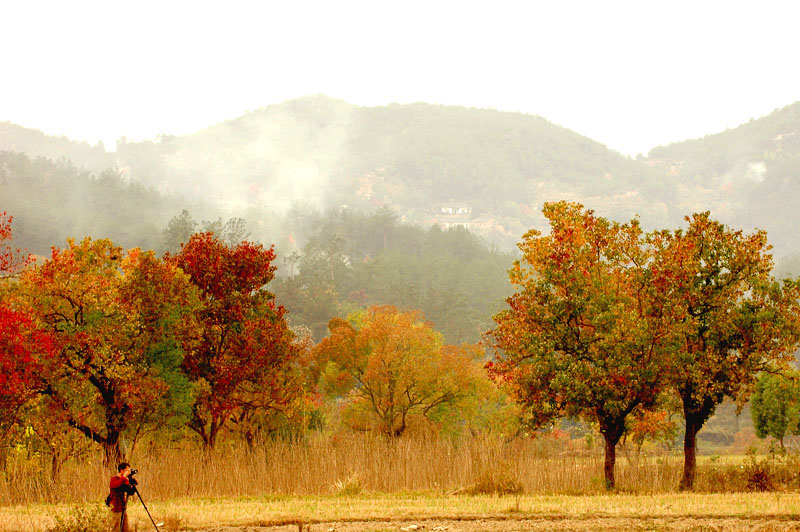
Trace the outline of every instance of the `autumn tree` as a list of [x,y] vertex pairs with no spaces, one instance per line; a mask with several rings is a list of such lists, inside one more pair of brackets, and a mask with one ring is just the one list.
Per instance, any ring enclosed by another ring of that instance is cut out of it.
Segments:
[[647,440],[655,442],[660,441],[666,443],[668,448],[670,448],[675,439],[678,432],[678,426],[673,417],[677,415],[676,411],[672,409],[655,409],[651,410],[641,410],[635,411],[623,438],[623,446],[627,440],[632,442],[635,448],[637,459],[641,454],[642,448]]
[[[42,375],[45,366],[52,354],[54,348],[52,338],[44,331],[37,328],[30,316],[0,304],[0,442],[5,442],[7,436],[22,418],[23,409],[44,387]],[[0,451],[0,464],[4,455]]]
[[787,434],[800,434],[800,386],[798,386],[798,373],[795,371],[784,374],[776,375],[765,373],[759,376],[750,403],[750,410],[756,435],[760,438],[771,436],[777,439],[780,443],[781,448],[784,448],[784,439]]
[[605,440],[604,476],[608,489],[615,487],[614,470],[617,444],[625,432],[627,419],[635,411],[652,407],[664,386],[671,353],[676,347],[672,325],[674,318],[669,296],[674,289],[673,283],[657,268],[651,268],[660,233],[645,237],[636,220],[626,224],[612,223],[575,203],[547,203],[543,211],[550,224],[550,235],[544,235],[535,230],[528,232],[519,245],[523,257],[515,262],[508,275],[517,292],[507,299],[508,308],[495,316],[496,328],[488,333],[497,351],[497,361],[489,365],[490,374],[509,385],[518,401],[525,405],[529,422],[535,427],[547,426],[562,416],[581,418],[597,424]]
[[272,293],[265,286],[273,279],[275,268],[272,264],[275,257],[273,249],[249,242],[227,245],[210,232],[194,234],[177,255],[168,258],[169,262],[186,272],[200,292],[203,306],[195,313],[200,331],[200,343],[194,347],[188,346],[182,368],[195,386],[195,395],[189,427],[198,434],[207,448],[214,447],[221,430],[235,421],[245,422],[260,410],[288,410],[301,390],[293,376],[292,367],[298,351],[286,321],[284,308],[276,304]]
[[132,249],[125,252],[110,241],[86,239],[79,243],[70,240],[64,249],[53,249],[51,258],[41,265],[28,268],[21,275],[13,294],[13,305],[30,312],[37,326],[51,334],[55,347],[51,360],[40,360],[42,385],[39,391],[53,422],[62,421],[103,447],[106,461],[115,462],[121,455],[120,439],[132,419],[153,407],[169,391],[168,380],[177,378],[182,355],[178,340],[191,337],[190,311],[197,305],[197,298],[187,276],[174,266],[157,259],[153,253]]
[[[11,308],[9,297],[12,285],[2,275],[10,273],[18,252],[10,246],[12,218],[3,212],[0,216],[0,340],[0,442],[6,442],[10,433],[21,419],[23,407],[31,400],[42,387],[41,376],[44,362],[52,355],[53,345],[52,338],[44,331],[38,328],[29,314]],[[0,453],[0,467],[5,463],[4,448]]]
[[778,368],[787,364],[800,336],[800,287],[793,281],[778,282],[771,277],[772,261],[765,233],[760,231],[749,234],[733,230],[710,218],[707,211],[687,218],[689,228],[673,232],[659,253],[664,271],[679,285],[674,302],[680,306],[682,345],[675,361],[674,387],[681,400],[685,421],[684,466],[680,489],[692,489],[695,480],[697,434],[726,396],[742,404],[749,398],[759,371]]
[[325,391],[345,400],[345,421],[355,430],[374,430],[396,438],[404,433],[415,416],[431,420],[444,409],[457,409],[476,396],[483,376],[480,361],[483,351],[475,346],[444,346],[442,336],[432,328],[418,311],[402,312],[391,306],[375,306],[362,311],[351,313],[346,320],[334,317],[329,324],[329,334],[315,349],[315,356],[324,367],[322,378]]

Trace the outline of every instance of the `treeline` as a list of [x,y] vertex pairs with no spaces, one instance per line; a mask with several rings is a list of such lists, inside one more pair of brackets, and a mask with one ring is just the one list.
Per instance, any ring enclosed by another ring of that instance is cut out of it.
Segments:
[[[693,487],[697,434],[726,397],[743,404],[756,389],[753,411],[759,435],[779,437],[797,429],[797,389],[780,384],[794,378],[788,371],[800,334],[800,282],[774,280],[765,234],[731,230],[703,213],[692,216],[686,230],[643,232],[637,220],[624,224],[609,221],[578,205],[563,202],[544,206],[551,232],[530,231],[520,244],[521,258],[512,262],[509,277],[514,294],[484,318],[455,303],[443,313],[450,337],[470,336],[493,314],[485,344],[449,339],[416,308],[377,304],[388,289],[405,288],[408,305],[438,298],[414,299],[452,274],[456,291],[461,277],[483,276],[476,260],[487,251],[466,231],[417,231],[401,225],[387,208],[370,215],[331,211],[315,222],[302,254],[286,257],[290,273],[277,284],[274,249],[247,241],[241,220],[205,222],[201,232],[187,211],[172,219],[161,235],[166,254],[120,247],[107,239],[70,240],[47,259],[22,263],[11,246],[12,218],[0,216],[0,272],[0,364],[0,458],[13,448],[42,451],[52,456],[53,472],[73,451],[89,442],[103,446],[107,462],[118,459],[145,438],[167,441],[193,434],[206,450],[224,440],[251,445],[274,433],[298,437],[313,429],[372,431],[399,438],[412,428],[454,435],[481,432],[517,435],[527,430],[551,428],[562,419],[578,419],[595,426],[605,440],[607,486],[614,487],[614,452],[621,438],[673,440],[677,434],[673,413],[684,412],[685,466],[682,488]],[[278,292],[298,307],[295,316],[279,303]],[[493,346],[497,359],[487,364],[486,346]],[[411,265],[427,252],[437,260]],[[782,382],[761,375],[784,374]]]
[[[267,288],[274,276],[275,250],[245,241],[227,244],[210,232],[193,233],[177,252],[158,257],[154,252],[122,248],[107,239],[70,241],[64,249],[54,249],[50,258],[38,263],[14,264],[14,250],[5,247],[0,265],[6,274],[0,289],[0,353],[3,370],[0,380],[0,437],[4,454],[17,443],[53,456],[53,472],[83,440],[102,445],[109,463],[132,451],[122,441],[135,445],[144,435],[156,432],[160,438],[183,438],[189,430],[210,450],[222,437],[239,438],[251,445],[257,438],[278,431],[303,433],[308,427],[336,424],[400,437],[409,426],[424,424],[454,432],[495,428],[514,418],[506,411],[512,408],[483,371],[484,351],[473,345],[448,345],[419,311],[402,311],[390,306],[372,306],[329,321],[330,336],[315,345],[306,327],[289,325],[285,310]],[[0,240],[7,244],[11,234],[11,217],[2,217]]]
[[0,151],[6,151],[24,153],[29,157],[35,159],[40,157],[57,161],[67,160],[81,169],[97,175],[109,168],[114,167],[116,163],[115,155],[108,152],[102,142],[92,146],[85,142],[73,141],[63,136],[59,137],[47,135],[38,130],[24,127],[7,122],[0,122]]

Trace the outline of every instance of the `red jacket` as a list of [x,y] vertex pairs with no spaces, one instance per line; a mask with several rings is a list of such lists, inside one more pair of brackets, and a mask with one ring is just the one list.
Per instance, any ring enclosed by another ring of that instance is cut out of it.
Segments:
[[126,506],[127,496],[135,493],[135,487],[136,481],[128,478],[115,475],[110,479],[110,498],[109,505],[114,512],[122,512]]

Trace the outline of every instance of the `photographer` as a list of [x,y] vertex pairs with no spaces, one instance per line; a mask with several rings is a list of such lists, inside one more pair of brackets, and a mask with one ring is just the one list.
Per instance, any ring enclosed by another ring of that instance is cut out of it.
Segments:
[[136,487],[137,483],[136,479],[131,476],[137,471],[131,469],[129,463],[123,462],[118,465],[118,474],[111,477],[109,488],[109,494],[107,498],[107,504],[111,508],[112,516],[110,520],[110,532],[128,532],[128,520],[126,512],[127,500],[128,496],[136,493]]

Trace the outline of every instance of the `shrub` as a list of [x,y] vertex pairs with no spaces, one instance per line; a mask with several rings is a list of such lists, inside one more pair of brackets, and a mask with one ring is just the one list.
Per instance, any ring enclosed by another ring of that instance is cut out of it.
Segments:
[[54,527],[48,529],[47,532],[95,532],[107,529],[110,516],[107,508],[99,504],[97,505],[75,507],[65,514],[57,514],[53,515],[55,522]]
[[480,474],[472,486],[465,490],[465,492],[472,495],[483,494],[490,495],[494,494],[499,495],[518,494],[522,494],[524,490],[521,482],[504,470],[498,470],[487,470]]
[[353,496],[361,494],[363,490],[363,487],[360,478],[354,474],[343,480],[337,480],[332,487],[332,491],[339,496]]

